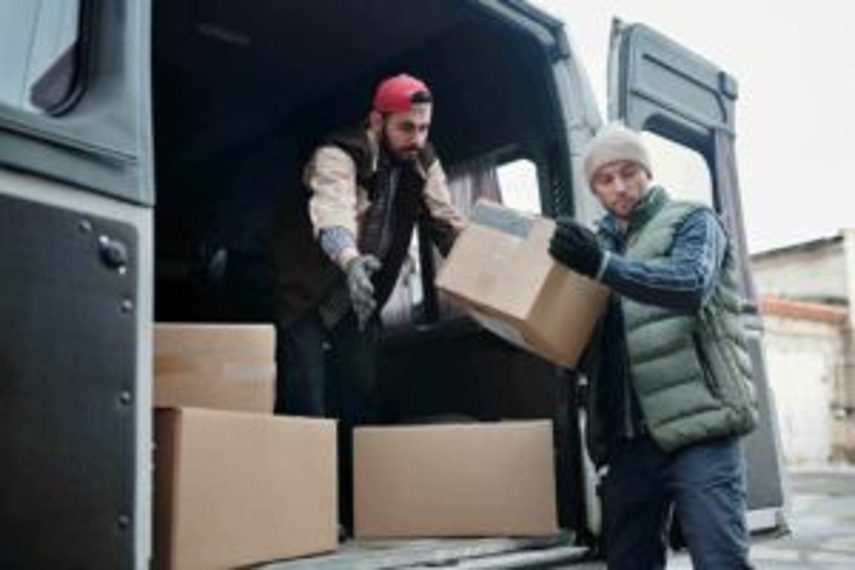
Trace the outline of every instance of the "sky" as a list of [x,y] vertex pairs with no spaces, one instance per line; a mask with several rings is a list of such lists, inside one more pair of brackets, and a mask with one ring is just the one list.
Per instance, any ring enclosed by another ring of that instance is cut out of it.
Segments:
[[608,38],[612,17],[618,17],[626,23],[643,22],[698,53],[736,77],[739,83],[736,120],[738,166],[749,250],[755,252],[836,234],[842,227],[855,227],[855,178],[849,180],[848,173],[855,173],[855,35],[855,4],[832,0],[705,0],[529,0],[565,22],[566,29],[587,70],[602,113],[605,113],[606,69]]

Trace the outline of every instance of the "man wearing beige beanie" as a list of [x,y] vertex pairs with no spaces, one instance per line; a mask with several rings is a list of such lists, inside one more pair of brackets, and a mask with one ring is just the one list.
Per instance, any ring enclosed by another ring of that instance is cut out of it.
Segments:
[[695,569],[749,569],[744,466],[739,439],[756,425],[757,409],[745,336],[742,328],[734,251],[715,212],[705,205],[672,200],[664,188],[651,184],[653,170],[648,152],[637,134],[616,123],[604,127],[591,141],[584,156],[584,172],[591,189],[608,213],[597,225],[597,234],[568,218],[559,219],[549,249],[553,257],[571,269],[606,284],[612,291],[607,312],[597,328],[582,369],[590,383],[587,434],[589,454],[605,475],[603,480],[604,536],[609,569],[652,569],[665,567],[667,529],[673,511],[678,517]]

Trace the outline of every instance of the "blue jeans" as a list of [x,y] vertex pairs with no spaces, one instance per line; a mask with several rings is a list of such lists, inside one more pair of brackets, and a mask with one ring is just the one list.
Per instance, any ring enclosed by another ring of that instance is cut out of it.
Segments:
[[609,467],[603,486],[604,519],[608,569],[613,570],[631,569],[642,570],[665,568],[667,539],[672,510],[676,512],[694,567],[699,570],[722,570],[751,568],[748,559],[749,541],[745,519],[746,499],[744,468],[738,437],[730,437],[699,443],[670,454],[663,453],[648,436],[618,442],[610,448]]

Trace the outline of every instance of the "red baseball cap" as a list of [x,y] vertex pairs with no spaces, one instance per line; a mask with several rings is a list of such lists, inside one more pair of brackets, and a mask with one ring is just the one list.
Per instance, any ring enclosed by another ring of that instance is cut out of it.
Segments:
[[385,79],[380,83],[375,92],[373,100],[373,110],[383,113],[407,112],[411,109],[412,97],[419,92],[431,93],[426,84],[420,80],[407,74],[400,74]]

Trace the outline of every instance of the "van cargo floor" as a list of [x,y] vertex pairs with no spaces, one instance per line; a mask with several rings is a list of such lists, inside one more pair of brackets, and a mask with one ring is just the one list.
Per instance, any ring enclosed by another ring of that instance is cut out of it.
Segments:
[[350,541],[341,545],[338,551],[332,554],[290,561],[268,563],[258,567],[262,570],[352,570],[439,568],[472,569],[547,568],[559,564],[563,565],[586,559],[588,548],[571,546],[571,538],[567,533],[548,538],[440,539],[361,541]]

